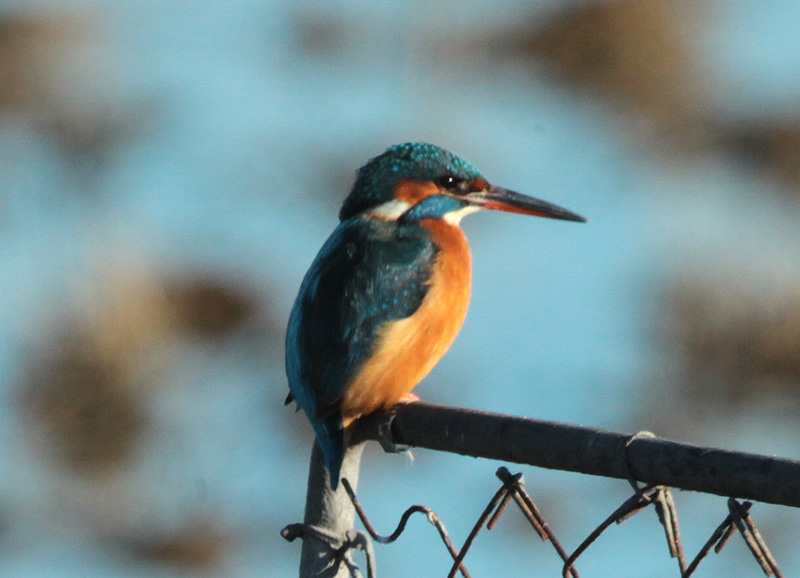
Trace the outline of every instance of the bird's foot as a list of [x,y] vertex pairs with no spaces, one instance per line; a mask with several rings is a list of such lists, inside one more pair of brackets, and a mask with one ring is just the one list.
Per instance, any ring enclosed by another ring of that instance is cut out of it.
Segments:
[[[379,432],[378,440],[383,449],[388,453],[407,453],[413,463],[413,456],[410,451],[410,446],[400,444],[396,444],[393,440],[393,435],[391,431],[391,425],[396,411],[391,407],[387,409],[388,419],[378,426]],[[414,403],[422,401],[418,396],[410,392],[404,394],[396,403],[395,405]]]

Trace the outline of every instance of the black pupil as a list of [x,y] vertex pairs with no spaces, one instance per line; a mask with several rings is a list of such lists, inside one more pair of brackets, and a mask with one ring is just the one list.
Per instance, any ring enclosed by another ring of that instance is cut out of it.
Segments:
[[439,183],[443,188],[449,189],[453,189],[457,187],[460,181],[453,176],[449,175],[440,178]]

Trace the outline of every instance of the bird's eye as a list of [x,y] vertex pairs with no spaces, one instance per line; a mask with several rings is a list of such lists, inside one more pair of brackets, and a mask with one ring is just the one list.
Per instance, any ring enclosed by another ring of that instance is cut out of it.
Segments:
[[462,181],[462,180],[455,177],[451,175],[448,175],[441,177],[437,180],[437,184],[444,189],[449,190],[454,190],[458,188]]

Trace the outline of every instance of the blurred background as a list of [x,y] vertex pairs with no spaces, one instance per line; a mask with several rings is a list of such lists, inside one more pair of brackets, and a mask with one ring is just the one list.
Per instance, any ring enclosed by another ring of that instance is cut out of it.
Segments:
[[[393,143],[418,139],[440,144],[474,163],[495,183],[566,206],[592,219],[586,226],[493,213],[465,220],[474,255],[473,301],[464,329],[448,355],[416,392],[425,400],[629,432],[643,430],[697,444],[800,458],[800,2],[792,0],[451,1],[394,2],[239,0],[103,2],[7,2],[0,9],[0,577],[296,576],[301,545],[284,543],[278,530],[302,517],[311,431],[304,417],[284,407],[283,336],[287,315],[304,272],[332,228],[358,167]],[[367,449],[359,495],[379,530],[388,534],[407,505],[423,503],[436,509],[459,545],[497,486],[495,463],[419,450],[412,459]],[[529,490],[569,551],[629,495],[624,482],[528,468],[523,470]],[[677,576],[654,513],[647,511],[604,535],[577,564],[584,576]],[[493,533],[483,533],[465,562],[474,576],[560,575],[560,562],[511,508]],[[377,549],[380,576],[440,576],[451,566],[434,530],[417,518],[397,544]],[[800,574],[800,513],[757,503],[751,512],[786,575]],[[675,494],[688,556],[693,556],[726,514],[725,499],[688,493]],[[723,552],[702,563],[696,576],[758,576],[761,572],[737,536]]]

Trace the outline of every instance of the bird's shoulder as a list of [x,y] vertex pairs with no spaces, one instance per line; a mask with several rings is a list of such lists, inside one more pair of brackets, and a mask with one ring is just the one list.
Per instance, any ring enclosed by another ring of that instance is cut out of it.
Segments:
[[312,298],[326,298],[326,293],[319,291],[327,289],[327,298],[336,299],[343,296],[334,290],[341,287],[353,290],[360,288],[366,292],[365,297],[378,297],[374,289],[380,286],[390,289],[392,285],[407,282],[413,284],[418,278],[428,275],[437,249],[432,241],[430,232],[419,225],[399,225],[395,222],[376,219],[356,218],[341,223],[325,243],[308,272],[304,288]]
[[318,409],[336,404],[344,386],[368,356],[381,328],[388,322],[409,317],[418,309],[425,296],[437,250],[428,231],[418,225],[403,226],[391,221],[362,218],[354,218],[342,222],[331,235],[320,251],[304,280],[291,316],[288,338],[300,359],[305,382],[317,393],[316,404]]

